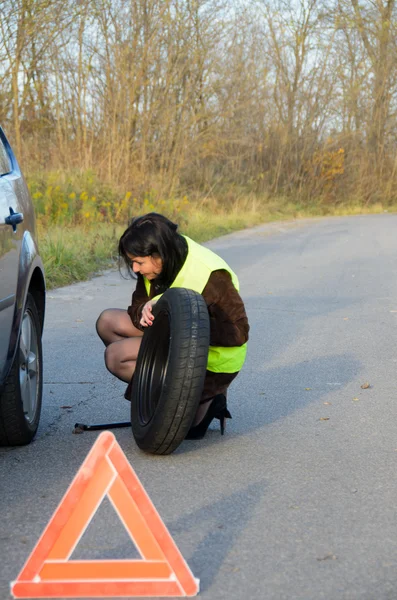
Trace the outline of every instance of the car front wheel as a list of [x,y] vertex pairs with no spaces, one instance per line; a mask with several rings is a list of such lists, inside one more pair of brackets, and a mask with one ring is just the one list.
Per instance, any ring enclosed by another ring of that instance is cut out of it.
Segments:
[[37,308],[32,295],[28,294],[23,316],[17,351],[3,391],[0,397],[0,446],[14,446],[28,444],[33,438],[38,428],[41,410],[42,394],[42,352],[41,329]]

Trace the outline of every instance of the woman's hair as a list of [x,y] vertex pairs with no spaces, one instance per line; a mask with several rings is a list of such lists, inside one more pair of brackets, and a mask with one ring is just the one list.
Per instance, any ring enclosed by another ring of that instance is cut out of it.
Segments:
[[163,215],[153,212],[142,216],[133,218],[128,227],[119,240],[118,254],[131,272],[130,259],[127,254],[140,257],[151,256],[160,257],[162,261],[162,272],[155,278],[156,285],[166,288],[170,286],[186,260],[188,250],[185,238],[177,232],[178,226]]

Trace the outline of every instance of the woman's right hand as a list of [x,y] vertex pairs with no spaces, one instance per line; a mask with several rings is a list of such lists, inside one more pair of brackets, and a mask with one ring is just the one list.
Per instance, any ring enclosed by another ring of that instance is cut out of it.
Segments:
[[151,326],[153,322],[154,318],[154,316],[152,313],[152,308],[154,304],[154,302],[150,300],[143,306],[142,313],[142,315],[140,321],[140,325],[144,327]]

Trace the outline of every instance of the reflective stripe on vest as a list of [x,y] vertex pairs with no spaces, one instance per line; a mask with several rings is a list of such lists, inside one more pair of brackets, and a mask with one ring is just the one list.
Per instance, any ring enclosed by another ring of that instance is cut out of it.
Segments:
[[[231,276],[234,287],[239,291],[239,283],[236,275],[222,258],[207,248],[198,244],[186,236],[184,236],[188,245],[188,254],[184,264],[174,281],[170,287],[177,287],[190,289],[202,294],[212,272],[218,270],[226,270]],[[209,371],[216,372],[233,373],[239,371],[243,365],[245,360],[247,349],[247,342],[244,345],[231,347],[211,346],[209,348],[207,367]],[[148,294],[150,294],[150,281],[144,277],[145,288]],[[162,295],[158,295],[153,300],[158,300]]]

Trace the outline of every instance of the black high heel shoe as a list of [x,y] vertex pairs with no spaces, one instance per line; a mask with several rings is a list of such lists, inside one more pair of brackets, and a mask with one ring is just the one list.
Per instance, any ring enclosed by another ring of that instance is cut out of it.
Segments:
[[216,418],[220,420],[220,425],[221,435],[224,435],[225,425],[225,421],[227,418],[231,419],[232,417],[227,407],[226,397],[222,394],[220,394],[215,396],[207,412],[201,422],[195,426],[190,428],[185,439],[192,440],[202,439],[205,435],[208,428],[213,419]]

